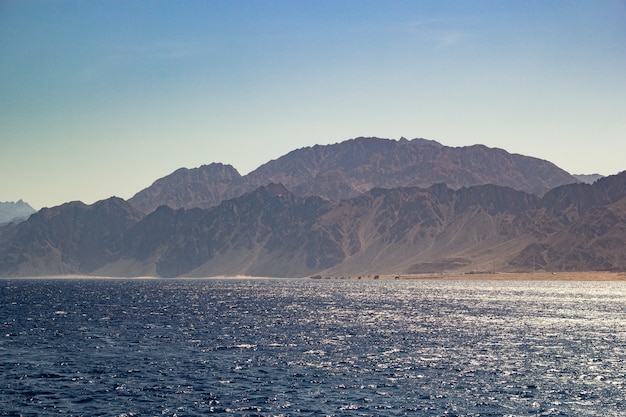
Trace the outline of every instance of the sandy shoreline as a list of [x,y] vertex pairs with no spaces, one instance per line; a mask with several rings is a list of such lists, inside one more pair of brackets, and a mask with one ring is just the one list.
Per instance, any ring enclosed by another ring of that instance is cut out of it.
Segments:
[[538,281],[626,281],[626,272],[590,271],[584,272],[543,272],[521,273],[482,273],[460,274],[428,274],[406,275],[380,275],[378,278],[369,276],[359,277],[334,277],[329,279],[360,279],[367,280],[371,279],[388,280],[492,280]]
[[[448,273],[434,274],[399,275],[379,275],[323,277],[319,276],[303,278],[304,279],[337,280],[468,280],[503,280],[526,281],[626,281],[626,272],[590,271],[584,272],[554,272],[510,273],[481,273],[459,274]],[[163,278],[148,276],[128,277],[95,276],[81,275],[53,275],[49,276],[29,277],[5,277],[0,279],[227,279],[238,280],[261,279],[285,279],[283,278],[246,276],[200,277]]]

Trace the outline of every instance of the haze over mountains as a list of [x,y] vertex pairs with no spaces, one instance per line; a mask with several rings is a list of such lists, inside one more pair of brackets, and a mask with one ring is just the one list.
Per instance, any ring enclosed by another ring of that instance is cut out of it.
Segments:
[[25,219],[31,214],[36,211],[27,203],[21,200],[20,200],[16,202],[0,202],[0,225],[6,223],[13,221],[20,221]]
[[137,193],[129,202],[147,214],[162,204],[175,208],[209,208],[227,199],[237,197],[269,183],[280,183],[298,196],[318,196],[333,200],[338,200],[353,197],[376,187],[389,188],[404,186],[427,187],[435,183],[444,183],[453,188],[483,184],[501,185],[541,195],[555,186],[578,182],[576,178],[549,162],[535,158],[509,153],[503,150],[477,145],[457,148],[444,146],[435,141],[422,139],[408,139],[393,140],[374,138],[358,138],[331,145],[318,145],[295,150],[277,159],[268,162],[243,177],[231,165],[212,164],[193,169],[181,168],[170,175],[158,180],[149,187]]
[[598,174],[573,174],[574,177],[579,181],[584,183],[591,184],[599,179],[603,178],[605,176]]
[[76,201],[38,212],[24,222],[0,228],[0,276],[32,276],[62,274],[129,276],[153,275],[162,277],[241,275],[288,277],[327,275],[413,274],[438,272],[604,270],[626,270],[626,172],[585,184],[549,162],[482,146],[451,148],[424,139],[394,141],[372,138],[360,138],[332,145],[298,149],[243,176],[229,165],[213,164],[194,169],[180,169],[125,201],[114,197],[89,206]]

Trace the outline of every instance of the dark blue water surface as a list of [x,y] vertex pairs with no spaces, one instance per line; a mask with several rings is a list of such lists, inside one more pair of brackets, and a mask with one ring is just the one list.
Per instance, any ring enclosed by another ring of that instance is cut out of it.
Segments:
[[626,283],[557,282],[236,280],[175,280],[25,279],[0,281],[0,415],[155,416],[226,414],[242,416],[617,416],[626,415],[626,322],[625,317]]

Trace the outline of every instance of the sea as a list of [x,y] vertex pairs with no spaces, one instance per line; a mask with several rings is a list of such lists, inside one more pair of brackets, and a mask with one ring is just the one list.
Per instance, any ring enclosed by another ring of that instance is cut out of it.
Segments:
[[626,408],[626,282],[397,280],[227,279],[1,279],[0,284],[0,416],[202,416],[207,415],[268,416],[625,416]]

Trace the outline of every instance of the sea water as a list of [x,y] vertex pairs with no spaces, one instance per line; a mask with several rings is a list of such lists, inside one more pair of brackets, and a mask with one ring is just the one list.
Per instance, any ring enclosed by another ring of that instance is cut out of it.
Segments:
[[0,409],[3,416],[67,415],[78,416],[195,416],[215,414],[243,416],[615,416],[626,415],[626,283],[588,282],[402,281],[250,280],[206,280],[0,279]]

